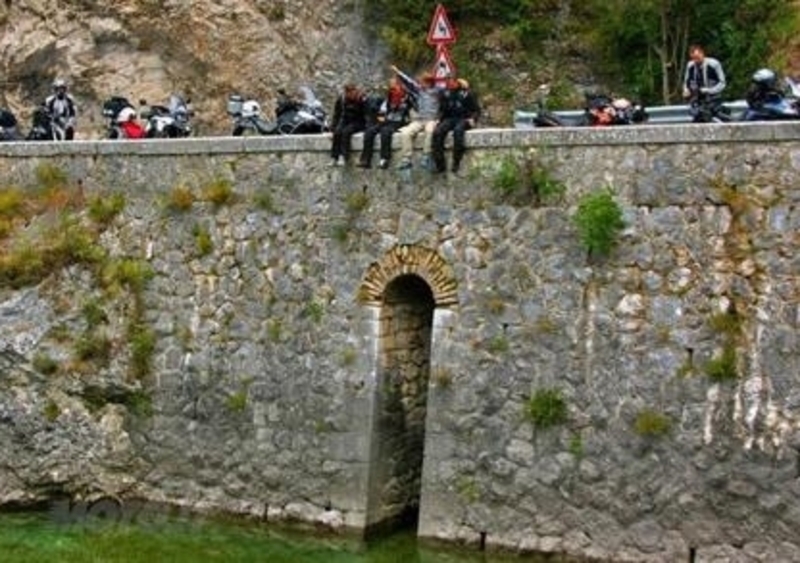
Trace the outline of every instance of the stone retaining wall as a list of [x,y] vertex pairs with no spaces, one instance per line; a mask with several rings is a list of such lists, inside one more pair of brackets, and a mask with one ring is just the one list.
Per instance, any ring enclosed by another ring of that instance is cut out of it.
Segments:
[[[616,129],[488,130],[470,132],[462,176],[327,167],[329,139],[323,137],[225,138],[131,143],[106,141],[59,144],[0,144],[0,170],[4,185],[37,190],[44,171],[61,170],[86,200],[124,193],[125,207],[97,239],[110,257],[141,261],[155,273],[139,299],[108,285],[103,271],[77,265],[55,269],[43,283],[0,290],[0,503],[32,502],[63,493],[82,498],[141,498],[194,507],[363,529],[378,488],[370,485],[381,447],[379,393],[385,383],[385,290],[398,276],[413,275],[430,286],[433,303],[420,507],[419,535],[505,548],[557,552],[623,561],[800,561],[798,485],[800,270],[800,124],[737,124],[722,126],[648,126]],[[573,216],[585,193],[610,187],[627,223],[610,257],[592,260],[580,243]],[[86,333],[90,304],[105,312],[100,328],[112,344],[107,363],[75,362],[76,342]],[[156,336],[150,372],[131,378],[132,346],[128,320],[142,304],[143,321]],[[513,169],[567,186],[560,198],[504,192],[498,177]],[[556,390],[567,406],[566,421],[553,427],[535,429],[525,411],[542,390]],[[707,374],[728,350],[737,379],[715,382]],[[187,211],[174,210],[169,201],[183,188],[196,200]],[[221,185],[234,191],[230,201],[212,202]],[[48,217],[18,228],[15,241]],[[43,373],[43,356],[55,361],[55,373]]]

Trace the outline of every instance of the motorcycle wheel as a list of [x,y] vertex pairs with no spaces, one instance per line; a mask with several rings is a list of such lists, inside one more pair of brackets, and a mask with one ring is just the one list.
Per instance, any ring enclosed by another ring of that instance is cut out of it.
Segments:
[[242,136],[244,131],[244,128],[240,126],[236,126],[233,130],[232,132],[232,136],[237,137]]

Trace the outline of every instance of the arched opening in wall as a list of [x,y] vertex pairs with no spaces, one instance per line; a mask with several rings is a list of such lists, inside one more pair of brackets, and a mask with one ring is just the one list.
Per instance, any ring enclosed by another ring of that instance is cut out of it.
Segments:
[[424,279],[415,274],[402,274],[388,283],[382,295],[376,389],[371,447],[366,536],[369,538],[406,527],[416,527],[419,512],[423,458],[424,454],[427,395],[430,372],[433,320],[436,303],[432,289]]

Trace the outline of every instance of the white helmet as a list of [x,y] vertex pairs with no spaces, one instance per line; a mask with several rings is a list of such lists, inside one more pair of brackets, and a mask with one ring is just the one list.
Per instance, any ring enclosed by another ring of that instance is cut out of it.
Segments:
[[136,118],[136,112],[133,108],[129,107],[124,107],[119,113],[117,117],[117,123],[123,123],[132,120]]
[[763,86],[774,87],[777,80],[777,76],[775,72],[770,69],[766,68],[761,68],[755,72],[752,76],[752,81]]
[[243,103],[241,113],[244,118],[256,117],[260,115],[261,109],[259,103],[253,100],[248,100]]
[[53,90],[56,90],[61,88],[66,89],[67,86],[65,80],[61,78],[56,78],[53,83],[52,86]]

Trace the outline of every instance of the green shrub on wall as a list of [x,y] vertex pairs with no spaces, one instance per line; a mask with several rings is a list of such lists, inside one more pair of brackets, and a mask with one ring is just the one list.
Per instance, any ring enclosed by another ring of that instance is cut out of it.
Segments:
[[615,245],[620,232],[625,226],[621,209],[615,200],[611,188],[606,188],[586,194],[580,199],[574,220],[579,232],[581,242],[587,250],[591,257],[602,256],[607,256]]
[[567,404],[560,390],[553,388],[544,388],[536,391],[529,399],[525,410],[525,418],[531,422],[536,428],[541,429],[548,428],[565,423],[568,418]]

